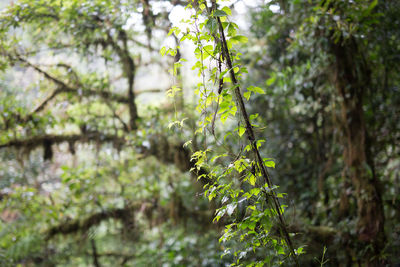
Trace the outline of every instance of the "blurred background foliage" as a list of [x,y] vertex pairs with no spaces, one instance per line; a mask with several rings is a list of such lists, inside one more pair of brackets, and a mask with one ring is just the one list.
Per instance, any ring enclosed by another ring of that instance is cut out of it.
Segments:
[[[196,123],[202,117],[195,113],[194,76],[187,64],[175,79],[167,71],[183,56],[193,57],[189,47],[181,47],[176,56],[160,57],[159,50],[164,45],[174,46],[180,43],[175,36],[167,34],[176,21],[177,14],[184,12],[185,1],[114,0],[90,1],[65,0],[1,1],[0,35],[0,266],[226,266],[234,262],[232,256],[221,257],[226,247],[244,246],[232,240],[227,244],[217,242],[229,218],[213,223],[216,209],[221,206],[221,198],[210,202],[203,196],[206,179],[197,180],[192,168],[191,153],[206,144],[221,153],[240,150],[241,143],[228,138],[222,147],[217,147],[212,135],[195,135]],[[274,159],[273,180],[285,194],[286,218],[297,247],[302,245],[306,253],[299,257],[301,266],[319,266],[323,252],[327,246],[325,266],[394,266],[399,263],[400,237],[400,179],[399,175],[400,111],[400,1],[271,0],[228,2],[234,12],[232,19],[238,23],[249,40],[238,49],[242,54],[242,65],[248,69],[242,80],[245,86],[257,85],[267,94],[252,96],[247,104],[252,113],[258,113],[257,123],[265,128],[256,135],[266,140],[262,153]],[[173,101],[164,97],[171,84],[178,84],[184,91]],[[272,252],[265,249],[246,256],[249,263]],[[182,117],[187,118],[182,128],[170,127],[170,122]],[[246,207],[239,207],[236,211],[238,218]],[[238,125],[218,125],[232,130]]]

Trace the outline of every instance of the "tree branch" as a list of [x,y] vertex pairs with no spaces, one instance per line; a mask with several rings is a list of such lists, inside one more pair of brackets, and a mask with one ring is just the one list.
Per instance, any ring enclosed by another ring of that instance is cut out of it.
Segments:
[[128,207],[124,208],[116,208],[92,214],[83,220],[79,220],[69,221],[63,223],[56,226],[54,226],[47,231],[45,239],[48,240],[59,234],[67,235],[68,234],[72,234],[78,232],[84,232],[88,231],[91,227],[99,225],[103,221],[111,219],[124,219],[125,213],[130,213],[133,209],[133,207]]
[[[84,96],[90,96],[97,95],[101,97],[125,104],[129,102],[128,98],[122,95],[115,94],[107,91],[100,91],[92,89],[86,89],[78,90],[80,89],[69,85],[63,81],[53,76],[39,67],[39,66],[33,64],[19,55],[15,55],[19,60],[28,66],[34,69],[45,76],[45,78],[55,83],[59,88],[53,93],[49,99],[45,100],[43,104],[45,105],[59,93],[74,93],[81,94]],[[42,109],[41,105],[35,109]]]
[[10,147],[18,148],[27,147],[33,148],[41,146],[45,142],[50,142],[53,144],[58,144],[66,142],[72,143],[77,142],[88,142],[92,141],[111,142],[125,143],[125,139],[121,137],[114,135],[109,135],[105,134],[95,131],[91,132],[88,132],[84,134],[62,135],[45,135],[32,137],[27,139],[17,140],[13,140],[6,143],[0,144],[0,149]]
[[96,244],[94,239],[92,237],[91,241],[92,253],[93,261],[93,265],[96,267],[101,267],[100,263],[99,262]]

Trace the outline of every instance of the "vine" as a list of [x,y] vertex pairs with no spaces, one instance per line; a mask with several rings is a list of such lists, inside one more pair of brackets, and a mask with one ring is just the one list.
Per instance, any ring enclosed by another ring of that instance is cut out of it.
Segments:
[[[204,186],[205,195],[210,201],[218,197],[221,201],[223,207],[218,208],[214,219],[217,223],[222,217],[227,223],[220,241],[227,243],[234,240],[239,240],[244,246],[234,249],[227,248],[223,255],[232,255],[235,259],[233,265],[263,266],[275,260],[282,263],[290,256],[298,267],[297,255],[302,253],[302,248],[295,249],[292,241],[283,215],[285,206],[280,204],[279,198],[283,198],[283,194],[276,191],[277,186],[273,185],[268,168],[275,168],[275,162],[270,158],[262,158],[260,148],[265,140],[257,139],[255,132],[258,114],[248,115],[244,99],[249,100],[253,94],[266,94],[262,88],[251,86],[242,94],[240,81],[243,73],[247,72],[246,68],[240,65],[240,53],[235,50],[234,45],[247,42],[247,37],[238,34],[238,25],[228,19],[232,11],[226,6],[219,8],[216,1],[212,0],[210,4],[205,1],[194,1],[187,6],[186,10],[192,12],[191,19],[183,21],[188,26],[184,30],[177,27],[171,29],[170,34],[174,34],[182,42],[186,40],[191,41],[196,47],[194,52],[197,60],[193,67],[201,79],[195,91],[200,98],[196,109],[204,119],[199,121],[196,133],[206,136],[207,131],[212,134],[217,145],[225,149],[221,154],[209,144],[204,144],[205,149],[197,151],[192,154],[192,161],[196,163],[192,170],[198,173],[198,179],[205,178],[210,182]],[[232,131],[227,131],[223,137],[224,141],[246,139],[247,146],[241,146],[238,153],[233,153],[219,139],[222,135],[216,132],[218,119],[227,127],[237,123],[237,127]],[[257,262],[246,262],[247,253],[253,253],[258,259],[263,247],[272,247],[275,253],[264,255]],[[167,54],[174,56],[177,48],[164,48],[160,49],[162,55]],[[174,63],[174,73],[182,64],[183,59]],[[184,120],[173,122],[172,125],[182,126]],[[172,97],[178,89],[174,88],[167,93]]]

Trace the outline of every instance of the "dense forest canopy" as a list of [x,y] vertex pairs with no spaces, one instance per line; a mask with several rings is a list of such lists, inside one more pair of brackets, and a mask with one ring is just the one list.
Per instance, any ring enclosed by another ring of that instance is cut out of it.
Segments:
[[368,0],[274,0],[256,1],[108,0],[18,0],[0,2],[0,266],[356,266],[398,266],[400,258],[400,1]]

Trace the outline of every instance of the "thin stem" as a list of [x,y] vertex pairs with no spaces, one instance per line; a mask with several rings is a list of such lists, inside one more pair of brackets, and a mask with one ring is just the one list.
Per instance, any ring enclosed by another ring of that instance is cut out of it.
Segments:
[[[216,41],[219,40],[224,57],[229,70],[232,82],[234,85],[234,90],[236,98],[239,104],[240,110],[246,126],[246,131],[247,137],[250,143],[255,156],[257,162],[260,167],[261,172],[263,177],[265,181],[271,189],[273,188],[273,185],[266,167],[263,160],[257,147],[257,141],[255,137],[253,127],[250,122],[250,121],[244,102],[242,95],[241,96],[240,86],[233,68],[233,66],[231,58],[224,33],[223,27],[220,18],[216,17],[218,24],[219,30],[221,37],[220,39],[216,39]],[[289,235],[285,221],[282,213],[281,206],[274,190],[270,191],[273,193],[271,194],[274,204],[276,212],[277,212],[282,232],[292,255],[292,257],[295,262],[296,266],[299,266],[298,260],[296,254],[294,250],[293,244]],[[265,196],[268,198],[268,195]]]

